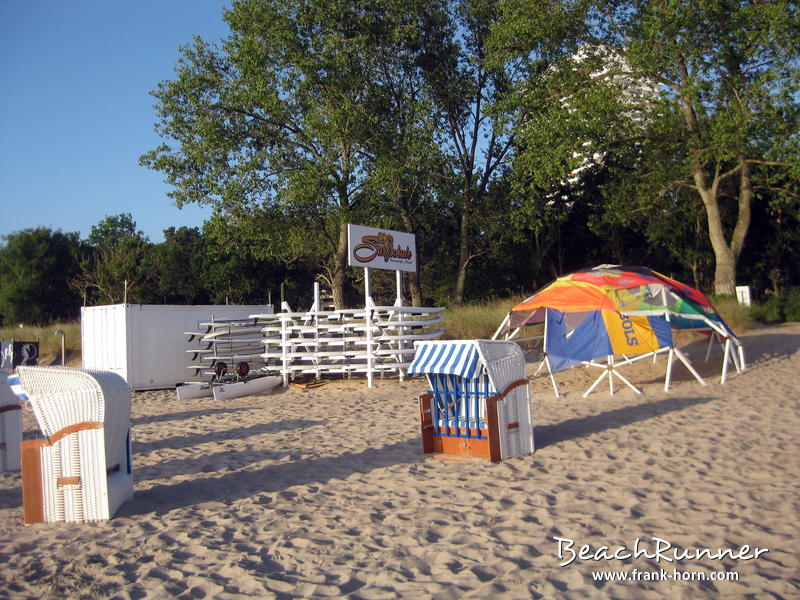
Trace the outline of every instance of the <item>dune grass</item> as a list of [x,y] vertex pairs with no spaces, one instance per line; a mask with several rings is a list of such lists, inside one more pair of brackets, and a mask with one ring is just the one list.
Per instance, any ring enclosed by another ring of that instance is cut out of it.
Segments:
[[445,331],[442,339],[491,339],[495,332],[514,304],[520,301],[523,297],[507,299],[496,299],[480,303],[449,307],[445,313],[444,325]]
[[711,298],[711,302],[721,317],[736,334],[742,334],[750,328],[755,320],[751,308],[741,304],[734,298],[727,296],[719,296]]

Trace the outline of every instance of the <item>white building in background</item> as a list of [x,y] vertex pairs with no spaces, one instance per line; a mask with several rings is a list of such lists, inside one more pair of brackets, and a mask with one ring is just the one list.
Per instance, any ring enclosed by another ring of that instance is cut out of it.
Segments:
[[[641,106],[644,102],[657,100],[661,86],[657,81],[637,75],[632,70],[624,54],[618,49],[606,45],[588,46],[582,47],[573,57],[574,63],[580,63],[592,58],[598,59],[603,67],[589,75],[591,79],[605,79],[620,90],[622,102],[631,108],[625,114],[634,123],[644,122],[645,116]],[[572,155],[577,158],[583,157],[578,167],[572,170],[562,183],[566,185],[577,185],[580,181],[582,173],[603,162],[605,152],[591,152],[591,141],[586,141],[583,145],[585,152],[576,152]],[[561,101],[566,110],[570,110],[569,96]]]

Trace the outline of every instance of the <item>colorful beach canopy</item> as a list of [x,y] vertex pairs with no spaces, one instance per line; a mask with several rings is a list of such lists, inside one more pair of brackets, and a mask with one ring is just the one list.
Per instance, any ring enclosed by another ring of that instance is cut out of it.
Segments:
[[552,309],[565,313],[596,311],[608,311],[627,316],[637,316],[656,315],[667,319],[672,328],[687,329],[719,329],[727,335],[734,335],[706,297],[696,289],[672,279],[645,267],[604,265],[578,271],[559,278],[532,296],[512,308],[508,325],[509,329],[545,321],[545,309]]
[[[545,323],[545,329],[543,345],[548,368],[552,372],[564,369],[578,363],[588,363],[602,357],[622,356],[626,357],[651,354],[667,349],[676,354],[691,369],[687,359],[673,346],[672,331],[676,329],[700,330],[713,333],[726,340],[726,370],[730,342],[741,347],[736,337],[714,308],[706,296],[694,288],[642,266],[601,265],[571,273],[559,278],[530,297],[514,306],[495,336],[505,334],[506,339],[513,338],[522,326]],[[738,358],[731,352],[733,359],[739,369]]]

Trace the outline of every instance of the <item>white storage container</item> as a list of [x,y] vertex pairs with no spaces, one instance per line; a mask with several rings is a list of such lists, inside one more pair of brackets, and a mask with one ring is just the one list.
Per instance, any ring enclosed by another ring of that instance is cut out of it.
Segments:
[[185,351],[191,347],[184,332],[197,331],[199,323],[215,320],[245,319],[254,314],[273,314],[272,305],[153,305],[119,304],[91,307],[83,307],[81,311],[82,366],[87,369],[105,369],[119,374],[127,381],[132,390],[160,389],[172,387],[189,379],[192,374],[188,368],[190,355]]

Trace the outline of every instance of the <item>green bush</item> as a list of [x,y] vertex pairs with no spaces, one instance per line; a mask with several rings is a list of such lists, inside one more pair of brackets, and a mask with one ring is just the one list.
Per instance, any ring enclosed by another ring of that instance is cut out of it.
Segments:
[[783,307],[784,319],[787,321],[800,321],[800,288],[794,288],[786,291]]
[[784,309],[784,298],[779,294],[773,294],[768,297],[766,301],[762,303],[753,305],[751,309],[751,314],[755,320],[765,324],[771,324],[783,322],[785,320]]

